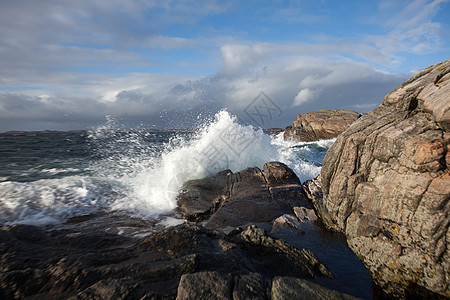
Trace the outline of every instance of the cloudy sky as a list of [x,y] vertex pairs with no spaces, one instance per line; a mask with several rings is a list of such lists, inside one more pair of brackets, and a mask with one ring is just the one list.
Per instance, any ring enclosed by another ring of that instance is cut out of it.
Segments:
[[[224,108],[236,115],[244,122],[265,127],[283,127],[291,123],[297,114],[320,109],[349,109],[365,112],[379,105],[383,96],[420,69],[448,59],[450,50],[450,0],[387,0],[375,1],[317,0],[279,1],[151,0],[0,0],[0,130],[83,129],[99,125],[112,118],[121,126],[156,128],[179,128],[196,126],[200,120]],[[264,110],[264,105],[272,107],[273,114],[261,123],[252,118],[252,109]]]

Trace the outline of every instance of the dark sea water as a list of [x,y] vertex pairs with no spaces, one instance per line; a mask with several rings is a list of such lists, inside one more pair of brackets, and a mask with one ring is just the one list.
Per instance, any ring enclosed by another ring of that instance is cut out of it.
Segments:
[[[251,166],[263,167],[264,162],[281,160],[294,170],[302,182],[319,174],[322,161],[333,140],[322,141],[314,143],[297,143],[283,141],[281,136],[269,135],[252,127],[238,124],[235,118],[226,112],[219,112],[215,119],[208,122],[198,131],[124,131],[112,130],[115,124],[108,124],[103,127],[84,132],[54,132],[0,133],[0,225],[25,224],[41,226],[50,230],[54,228],[67,228],[108,232],[139,237],[183,222],[175,212],[177,191],[186,180],[204,177],[225,169],[230,169],[235,172]],[[336,280],[320,279],[318,283],[365,298],[372,298],[371,286],[372,282],[362,264],[350,250],[342,236],[327,232],[322,228],[315,226],[300,240],[289,240],[288,236],[284,237],[295,246],[309,248],[327,265],[336,276]]]

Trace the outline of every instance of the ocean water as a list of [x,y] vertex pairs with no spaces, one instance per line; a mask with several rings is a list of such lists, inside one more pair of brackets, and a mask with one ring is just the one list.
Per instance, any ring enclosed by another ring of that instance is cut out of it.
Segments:
[[202,178],[228,168],[235,172],[251,166],[263,167],[264,162],[283,161],[296,172],[302,182],[318,175],[323,158],[332,140],[309,143],[296,143],[283,141],[282,136],[271,136],[250,126],[239,125],[235,117],[222,110],[213,119],[208,121],[197,131],[146,131],[114,130],[118,125],[111,119],[104,126],[85,132],[0,133],[0,224],[61,225],[71,218],[93,214],[113,214],[157,221],[168,222],[167,218],[173,221],[177,193],[185,180]]

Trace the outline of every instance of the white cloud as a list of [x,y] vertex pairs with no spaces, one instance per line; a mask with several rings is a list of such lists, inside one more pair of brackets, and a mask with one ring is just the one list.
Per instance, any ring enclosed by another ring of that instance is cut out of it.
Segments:
[[310,88],[303,88],[305,89],[301,89],[294,99],[292,106],[299,106],[307,102],[311,101],[316,98],[318,97],[317,92],[312,91]]
[[[224,73],[220,71],[213,75],[200,78],[183,76],[133,73],[114,78],[110,74],[92,75],[88,78],[72,78],[78,83],[73,88],[65,83],[59,83],[53,92],[46,91],[45,101],[38,96],[44,94],[41,89],[26,91],[22,93],[0,93],[0,130],[16,129],[30,122],[42,122],[45,130],[49,121],[60,122],[60,126],[72,126],[77,122],[81,126],[102,122],[106,114],[129,120],[148,122],[161,127],[192,126],[196,116],[201,113],[205,116],[222,108],[226,108],[246,121],[251,122],[243,112],[261,92],[265,92],[283,111],[283,116],[266,124],[270,127],[287,126],[298,113],[322,109],[334,109],[341,108],[359,110],[366,110],[360,103],[380,103],[383,96],[406,79],[408,75],[393,75],[379,72],[367,65],[355,62],[338,63],[325,59],[314,61],[306,57],[292,58],[279,66],[280,60],[276,58],[265,59],[245,67]],[[184,121],[178,125],[170,124],[170,120]],[[58,89],[62,89],[66,95],[57,95]],[[164,118],[159,116],[164,111]],[[101,101],[106,97],[108,101]]]
[[399,11],[389,17],[383,24],[388,31],[385,35],[372,35],[367,37],[366,41],[373,44],[382,51],[395,58],[396,54],[400,52],[407,52],[419,54],[424,54],[434,51],[439,48],[444,39],[444,35],[440,23],[433,21],[433,17],[438,13],[441,6],[450,0],[416,0],[386,5],[381,5],[381,13],[385,13],[386,9],[396,9]]
[[[382,23],[388,34],[348,39],[327,37],[314,43],[294,41],[274,42],[259,42],[248,39],[238,40],[225,35],[215,28],[207,29],[220,35],[209,34],[188,36],[163,34],[165,28],[176,23],[187,27],[203,17],[222,13],[231,7],[221,1],[167,1],[139,0],[133,1],[111,0],[89,1],[49,0],[45,1],[1,1],[0,6],[0,121],[0,130],[14,129],[25,124],[66,124],[83,126],[100,121],[108,114],[135,120],[147,119],[163,127],[171,115],[177,121],[184,115],[188,124],[190,116],[226,108],[245,119],[244,110],[262,90],[283,110],[283,118],[273,121],[273,127],[290,124],[297,113],[320,109],[346,108],[365,111],[380,101],[384,95],[406,79],[410,75],[383,73],[376,68],[390,65],[397,58],[399,51],[427,52],[442,40],[440,24],[431,20],[444,1],[416,0]],[[276,14],[295,21],[295,13],[308,15],[298,9],[294,14],[280,9]],[[181,61],[175,61],[168,55],[169,51],[182,52],[178,57]],[[204,66],[210,69],[199,77],[197,69]],[[384,5],[381,9],[398,9],[398,5]],[[192,59],[190,50],[200,57],[198,62]],[[167,72],[165,66],[173,66],[174,73]],[[153,8],[158,14],[147,15]]]
[[262,58],[268,54],[269,47],[265,47],[266,45],[262,43],[256,43],[251,46],[239,44],[228,44],[221,47],[221,51],[223,59],[223,70],[226,72],[235,72],[240,70],[244,70],[256,65]]

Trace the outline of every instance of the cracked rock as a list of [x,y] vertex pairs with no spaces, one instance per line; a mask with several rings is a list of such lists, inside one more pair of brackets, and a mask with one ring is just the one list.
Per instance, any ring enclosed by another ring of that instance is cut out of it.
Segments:
[[345,233],[350,247],[363,262],[375,280],[388,293],[403,298],[420,295],[450,297],[450,255],[449,251],[450,235],[450,172],[450,59],[442,63],[428,67],[384,97],[382,105],[361,117],[339,136],[325,156],[321,173],[321,181],[324,197],[315,197],[315,207],[327,227]]

